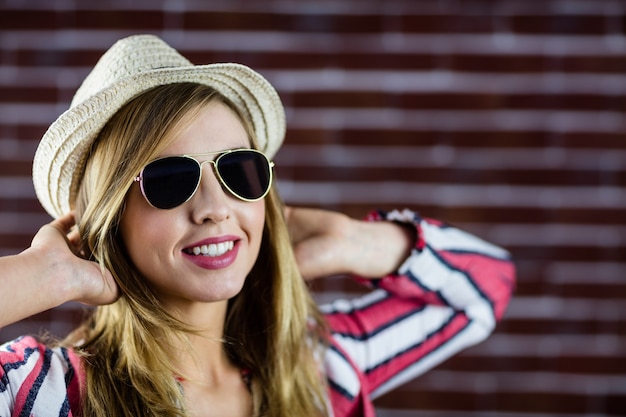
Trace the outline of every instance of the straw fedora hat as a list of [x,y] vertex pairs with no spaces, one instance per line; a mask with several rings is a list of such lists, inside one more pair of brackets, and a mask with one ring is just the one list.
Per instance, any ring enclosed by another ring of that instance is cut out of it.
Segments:
[[243,65],[230,63],[199,65],[195,66],[162,40],[152,35],[135,35],[118,41],[103,55],[77,91],[68,110],[61,115],[49,128],[42,138],[36,151],[33,163],[33,181],[37,197],[47,212],[55,218],[67,213],[73,206],[86,151],[91,143],[110,118],[127,102],[141,93],[156,86],[181,82],[193,82],[211,86],[236,104],[251,120],[260,149],[270,158],[274,156],[283,141],[285,133],[285,113],[278,94],[268,81],[255,71]]

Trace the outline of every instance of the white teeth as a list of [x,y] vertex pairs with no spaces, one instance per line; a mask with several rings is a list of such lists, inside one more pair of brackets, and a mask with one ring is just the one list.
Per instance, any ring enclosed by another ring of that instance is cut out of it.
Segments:
[[225,253],[233,249],[234,244],[233,240],[216,244],[212,244],[197,246],[190,249],[190,251],[195,255],[201,255],[214,257],[223,255]]

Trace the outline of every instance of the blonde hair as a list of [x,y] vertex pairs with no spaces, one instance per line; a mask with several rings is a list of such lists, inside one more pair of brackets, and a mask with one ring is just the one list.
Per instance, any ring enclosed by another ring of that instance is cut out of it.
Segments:
[[[177,371],[173,360],[176,350],[189,347],[187,336],[194,331],[162,308],[153,290],[133,267],[117,229],[123,212],[126,195],[136,175],[146,163],[155,158],[203,106],[217,99],[235,111],[245,127],[254,148],[254,135],[250,124],[233,104],[209,87],[188,83],[180,83],[157,87],[132,100],[109,121],[90,150],[76,202],[76,213],[86,254],[110,270],[121,290],[121,298],[112,305],[98,307],[90,319],[64,342],[68,344],[81,340],[75,348],[85,359],[86,385],[82,396],[83,416],[185,416],[183,392],[175,377]],[[323,319],[299,273],[282,212],[282,203],[274,189],[265,198],[265,221],[260,252],[241,292],[229,301],[224,333],[224,347],[234,364],[251,371],[254,416],[303,416],[327,415],[327,389],[319,358],[326,329]]]

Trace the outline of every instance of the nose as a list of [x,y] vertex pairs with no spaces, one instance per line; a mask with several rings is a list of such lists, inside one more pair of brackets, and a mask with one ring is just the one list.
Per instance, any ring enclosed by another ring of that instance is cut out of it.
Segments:
[[198,189],[190,202],[192,205],[192,211],[193,221],[198,224],[209,222],[219,223],[229,218],[231,211],[231,199],[223,187],[216,174],[213,161],[206,161],[202,163],[201,180]]

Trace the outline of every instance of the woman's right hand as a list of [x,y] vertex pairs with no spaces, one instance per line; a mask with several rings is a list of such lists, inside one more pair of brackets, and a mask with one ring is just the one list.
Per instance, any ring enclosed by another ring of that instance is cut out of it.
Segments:
[[22,253],[22,255],[29,252],[47,263],[47,269],[51,274],[51,278],[57,283],[62,284],[68,301],[76,301],[90,305],[101,305],[113,303],[119,297],[119,290],[110,272],[95,262],[84,259],[81,254],[81,246],[79,234],[75,226],[75,221],[73,213],[69,213],[41,227],[32,240],[31,247]]
[[76,301],[90,305],[100,305],[113,303],[119,297],[119,290],[110,272],[96,263],[82,258],[80,254],[80,245],[78,232],[72,229],[75,223],[73,214],[67,214],[41,227],[33,239],[30,247],[17,255],[0,257],[0,328],[70,301]]

